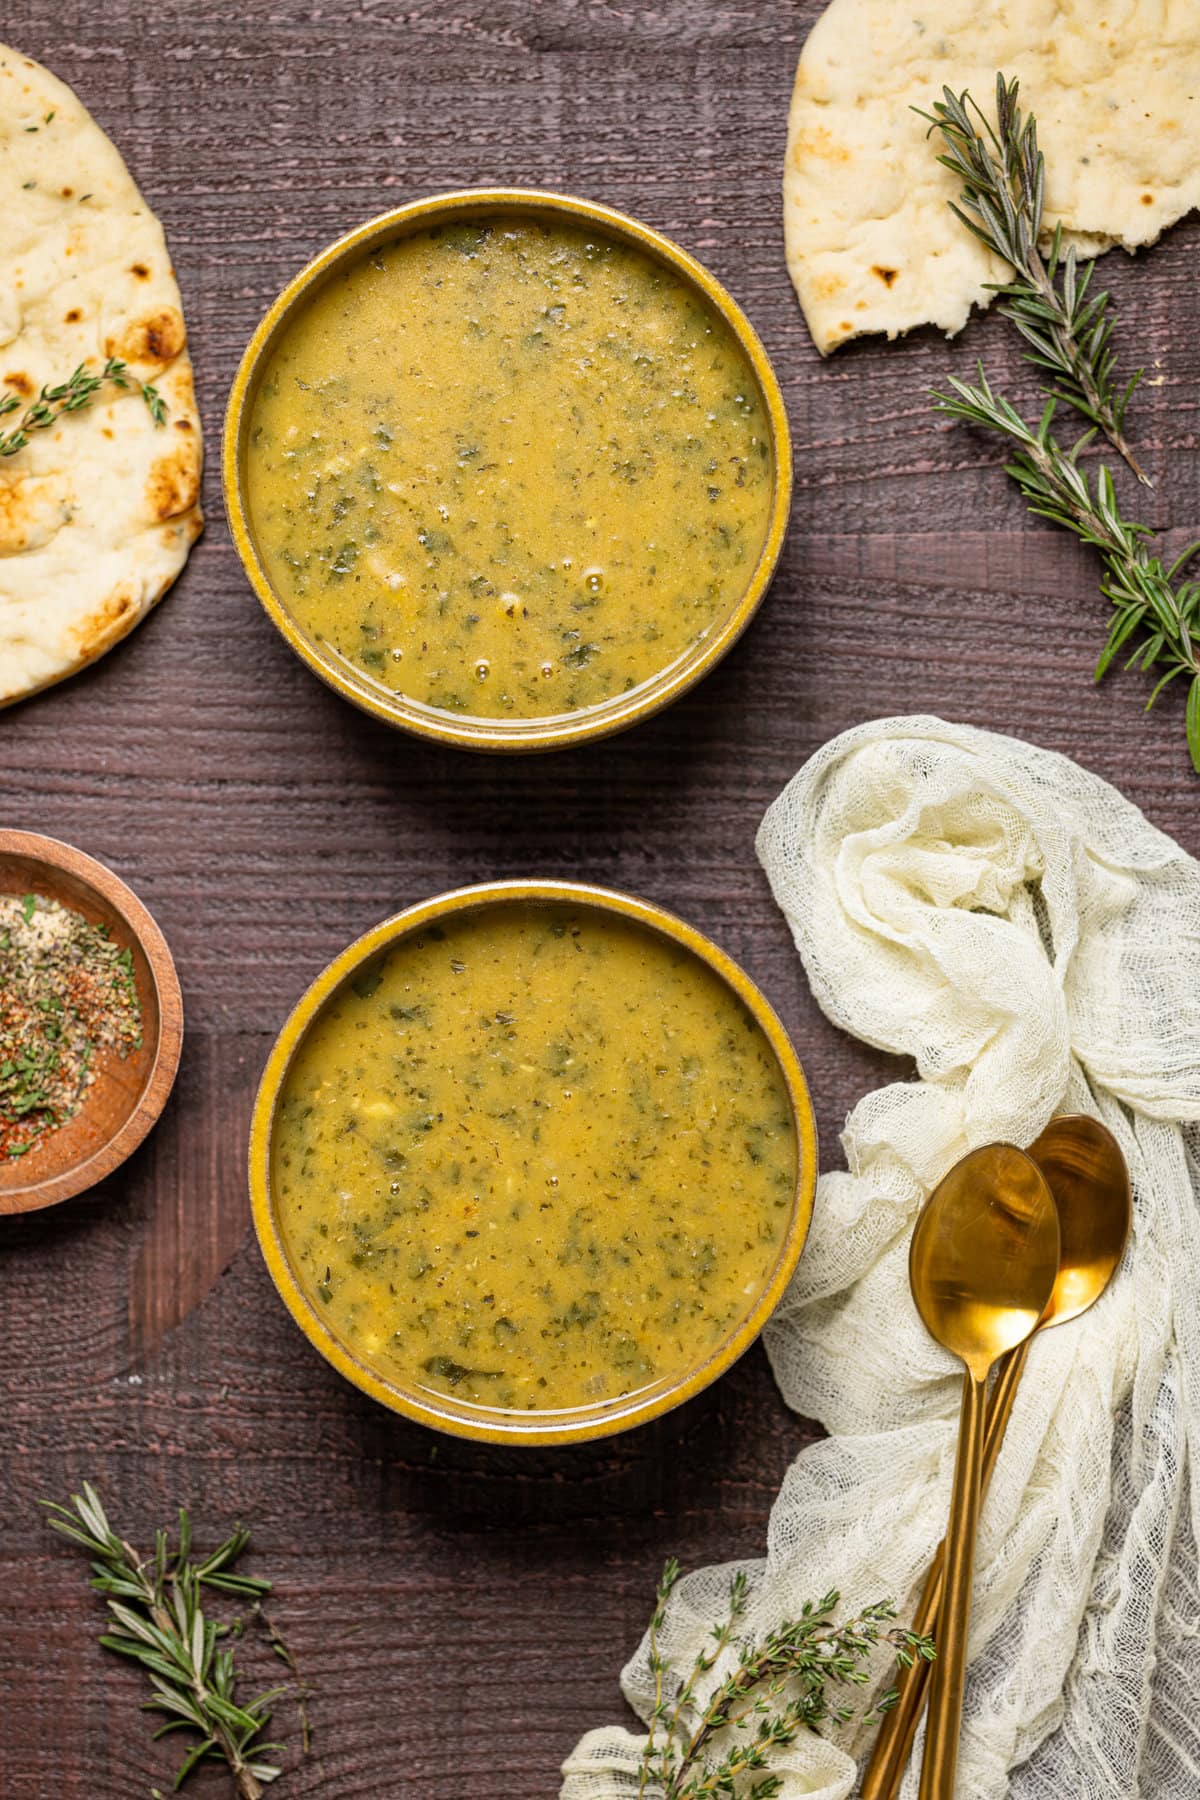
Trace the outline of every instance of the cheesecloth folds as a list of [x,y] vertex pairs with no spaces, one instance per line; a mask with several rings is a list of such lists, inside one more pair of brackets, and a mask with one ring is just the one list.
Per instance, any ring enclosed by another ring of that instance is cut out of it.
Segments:
[[[907,1247],[912,1220],[935,1181],[969,1148],[1001,1138],[1028,1145],[1056,1110],[1091,1111],[1114,1132],[1129,1163],[1136,1202],[1131,1246],[1113,1287],[1088,1316],[1037,1338],[981,1520],[958,1794],[965,1800],[1189,1800],[1200,1793],[1200,1484],[1192,1480],[1200,1439],[1200,866],[1105,782],[1061,756],[973,728],[918,716],[870,722],[831,741],[807,763],[766,813],[756,846],[822,1009],[843,1030],[915,1061],[917,1076],[868,1093],[849,1115],[842,1141],[849,1170],[821,1177],[808,1247],[766,1339],[785,1400],[833,1434],[798,1454],[772,1510],[765,1559],[748,1565],[753,1597],[746,1631],[758,1636],[834,1586],[847,1613],[884,1596],[910,1611],[946,1519],[960,1392],[952,1363],[924,1334],[907,1291]],[[616,1727],[589,1732],[565,1764],[562,1800],[626,1800],[634,1792],[642,1738]],[[782,1795],[845,1800],[873,1733],[851,1724],[829,1741],[809,1736],[789,1754]],[[672,1596],[662,1641],[674,1664],[688,1665],[724,1607],[733,1564],[688,1575]],[[645,1719],[653,1696],[644,1643],[622,1675],[626,1696]],[[901,1793],[916,1800],[922,1736]]]

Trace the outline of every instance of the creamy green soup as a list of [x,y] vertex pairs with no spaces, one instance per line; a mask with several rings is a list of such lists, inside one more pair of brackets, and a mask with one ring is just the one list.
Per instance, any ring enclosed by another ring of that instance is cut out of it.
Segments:
[[598,909],[505,902],[461,915],[402,940],[339,992],[301,1042],[283,1091],[273,1145],[272,1188],[285,1251],[311,1303],[336,1336],[386,1379],[499,1409],[546,1410],[612,1401],[684,1371],[726,1340],[761,1294],[788,1232],[797,1184],[797,1142],[788,1090],[771,1044],[735,995],[699,958],[637,925]]
[[504,214],[418,232],[365,256],[323,287],[286,330],[263,377],[252,414],[245,478],[249,510],[260,554],[276,592],[308,636],[364,679],[445,712],[497,719],[567,714],[630,692],[687,656],[733,609],[748,585],[766,536],[775,481],[764,404],[755,376],[732,331],[699,292],[647,253],[606,235]]

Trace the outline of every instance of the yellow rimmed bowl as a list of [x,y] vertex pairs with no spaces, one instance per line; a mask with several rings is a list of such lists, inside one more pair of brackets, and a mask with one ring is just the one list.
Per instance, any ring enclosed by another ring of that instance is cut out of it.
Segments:
[[[440,194],[408,204],[361,225],[324,250],[290,283],[266,313],[246,348],[229,397],[223,440],[223,493],[233,540],[255,594],[287,643],[322,680],[357,706],[396,727],[458,747],[491,752],[543,751],[607,736],[655,714],[691,688],[729,652],[758,610],[778,562],[789,516],[792,485],[790,432],[779,384],[761,342],[740,307],[707,269],[664,235],[616,210],[586,200],[538,190],[492,188]],[[688,652],[631,691],[576,711],[512,719],[458,715],[385,688],[304,629],[276,590],[259,549],[247,497],[246,472],[255,402],[260,384],[285,331],[327,283],[373,249],[436,226],[499,214],[529,217],[573,227],[594,228],[653,257],[698,293],[729,329],[750,366],[759,391],[772,461],[773,478],[766,529],[757,558],[737,601]]]
[[[293,1009],[270,1053],[254,1105],[249,1146],[249,1181],[255,1227],[268,1270],[292,1316],[310,1342],[345,1377],[373,1399],[419,1423],[450,1434],[495,1443],[546,1444],[601,1438],[657,1417],[699,1393],[735,1362],[757,1337],[781,1297],[800,1257],[809,1226],[817,1168],[816,1134],[808,1090],[799,1060],[775,1012],[741,968],[701,932],[653,903],[587,883],[506,881],[482,884],[441,894],[386,920],[351,944],[324,970]],[[290,1070],[310,1030],[372,960],[404,938],[451,918],[503,904],[591,909],[632,922],[696,957],[741,1002],[769,1045],[785,1082],[796,1136],[797,1174],[788,1223],[773,1264],[739,1320],[723,1341],[700,1352],[686,1370],[614,1399],[562,1409],[516,1412],[461,1399],[381,1374],[331,1325],[309,1298],[291,1260],[279,1222],[273,1179],[273,1158],[281,1103]]]

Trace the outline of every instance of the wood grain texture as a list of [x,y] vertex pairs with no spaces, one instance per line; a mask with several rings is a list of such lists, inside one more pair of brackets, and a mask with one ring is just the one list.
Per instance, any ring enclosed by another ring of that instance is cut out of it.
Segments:
[[[811,1430],[782,1408],[760,1349],[682,1412],[611,1444],[532,1454],[440,1441],[363,1400],[318,1359],[285,1317],[249,1236],[242,1160],[251,1098],[271,1038],[293,1000],[330,955],[395,906],[469,879],[534,874],[594,878],[666,903],[712,933],[764,985],[805,1057],[829,1165],[844,1112],[895,1068],[821,1020],[752,852],[762,810],[809,753],[837,731],[870,716],[921,709],[1016,733],[1086,761],[1195,852],[1200,839],[1178,694],[1146,716],[1140,676],[1090,684],[1105,620],[1087,555],[1027,519],[989,444],[930,418],[927,388],[979,353],[994,372],[1017,367],[1000,321],[983,319],[955,346],[925,332],[893,347],[867,341],[822,364],[810,345],[784,273],[779,185],[791,78],[813,0],[612,0],[131,0],[100,15],[82,0],[8,0],[4,36],[69,80],[113,136],[165,223],[187,310],[208,443],[207,530],[177,588],[135,634],[96,668],[7,714],[0,726],[0,823],[53,833],[112,864],[166,929],[183,982],[189,1034],[179,1085],[158,1129],[115,1178],[52,1213],[1,1221],[3,1453],[0,1547],[0,1792],[6,1800],[132,1800],[170,1765],[133,1709],[138,1678],[91,1649],[95,1612],[78,1562],[47,1539],[34,1504],[90,1474],[142,1539],[186,1497],[204,1534],[246,1516],[315,1697],[315,1754],[278,1792],[327,1800],[547,1800],[578,1732],[621,1713],[616,1674],[643,1629],[656,1572],[668,1552],[689,1564],[758,1552],[782,1471]],[[747,308],[779,370],[796,440],[797,497],[782,566],[758,620],[722,668],[672,710],[622,739],[502,766],[394,735],[324,690],[287,651],[250,595],[221,521],[214,444],[236,359],[265,304],[314,251],[354,222],[435,189],[484,182],[555,185],[628,209],[701,255]],[[1194,264],[1200,229],[1191,221],[1139,260],[1108,259],[1125,341],[1158,363],[1136,406],[1137,443],[1157,481],[1150,520],[1186,538],[1200,512]]]

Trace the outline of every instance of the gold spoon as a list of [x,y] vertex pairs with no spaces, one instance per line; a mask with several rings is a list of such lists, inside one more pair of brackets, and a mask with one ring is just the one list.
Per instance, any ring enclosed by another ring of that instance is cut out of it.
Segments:
[[[1040,1168],[1050,1188],[1058,1214],[1061,1241],[1058,1277],[1036,1331],[1072,1320],[1090,1308],[1109,1285],[1123,1257],[1132,1215],[1129,1177],[1123,1154],[1108,1128],[1087,1115],[1075,1114],[1054,1117],[1027,1152]],[[861,1787],[861,1800],[895,1800],[927,1695],[931,1666],[919,1658],[899,1677],[897,1701],[883,1719]],[[986,1492],[1002,1443],[1032,1336],[1003,1358],[989,1396],[981,1488]],[[935,1627],[944,1581],[944,1543],[935,1555],[911,1629],[925,1635]]]
[[910,1282],[918,1311],[934,1339],[963,1362],[965,1370],[958,1445],[945,1549],[945,1593],[940,1611],[929,1718],[919,1800],[953,1800],[962,1708],[974,1554],[980,1504],[987,1380],[997,1359],[1024,1341],[1034,1329],[1050,1297],[1059,1267],[1059,1227],[1052,1194],[1038,1166],[1016,1146],[1000,1143],[975,1150],[960,1160],[934,1189],[914,1228],[909,1260]]

